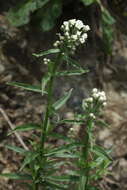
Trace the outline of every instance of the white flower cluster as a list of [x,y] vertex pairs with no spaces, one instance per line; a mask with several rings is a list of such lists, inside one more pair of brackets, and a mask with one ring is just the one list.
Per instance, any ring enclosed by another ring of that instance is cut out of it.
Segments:
[[91,28],[87,25],[84,25],[82,21],[81,20],[71,19],[71,20],[63,22],[63,26],[62,24],[61,29],[63,31],[63,35],[59,34],[58,33],[59,39],[60,40],[57,40],[54,44],[55,47],[62,48],[66,46],[67,48],[71,50],[72,54],[77,49],[75,48],[81,44],[85,43],[86,40],[88,36],[87,37],[87,33],[90,29]]
[[94,120],[95,119],[97,118],[95,116],[92,112],[91,114],[90,112],[89,117]]
[[44,58],[43,61],[46,66],[50,61],[50,59]]
[[106,104],[106,100],[107,100],[105,92],[103,91],[100,92],[98,89],[94,88],[92,91],[92,96],[94,99],[98,99],[99,102],[102,103],[103,106],[106,106],[107,102]]
[[91,97],[87,98],[83,100],[83,108],[85,108],[89,107],[89,105],[93,104],[95,101],[96,99],[100,104],[101,102],[101,104],[103,107],[107,105],[106,101],[106,99],[107,101],[106,96],[104,91],[99,91],[99,90],[95,88],[92,90],[92,94]]

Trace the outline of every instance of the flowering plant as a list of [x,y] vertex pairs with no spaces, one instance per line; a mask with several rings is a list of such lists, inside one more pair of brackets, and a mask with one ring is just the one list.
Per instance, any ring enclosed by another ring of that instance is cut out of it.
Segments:
[[[98,188],[94,187],[94,182],[100,178],[107,172],[107,168],[111,161],[108,151],[96,144],[94,133],[94,127],[98,120],[98,117],[101,110],[106,104],[106,96],[104,92],[101,92],[96,89],[93,89],[91,97],[84,100],[82,104],[83,111],[82,115],[77,113],[73,120],[69,119],[55,121],[52,119],[54,115],[58,114],[58,110],[68,101],[72,93],[72,89],[65,93],[61,98],[54,102],[53,97],[53,85],[55,78],[65,76],[79,75],[88,72],[85,70],[73,60],[71,56],[75,51],[77,47],[85,42],[87,38],[87,33],[90,29],[88,25],[84,25],[82,21],[74,19],[67,21],[65,21],[61,27],[63,34],[58,34],[59,40],[54,43],[55,48],[38,54],[33,54],[37,57],[41,57],[50,54],[55,54],[54,59],[50,60],[46,56],[43,60],[45,65],[47,63],[48,71],[42,79],[42,83],[41,86],[34,86],[21,83],[10,83],[10,85],[16,86],[43,94],[47,94],[47,107],[45,112],[45,116],[41,124],[37,125],[33,124],[29,124],[24,126],[17,126],[12,132],[14,133],[19,131],[38,130],[39,132],[37,136],[39,139],[39,143],[33,138],[30,142],[31,146],[29,148],[23,144],[23,148],[7,145],[8,148],[24,155],[24,160],[20,169],[20,173],[5,173],[0,175],[15,179],[20,179],[25,180],[24,183],[29,189],[36,190],[42,189],[45,190],[70,189],[72,188],[76,190],[94,190]],[[62,123],[73,126],[71,126],[67,136],[61,135],[53,131],[55,127]],[[57,139],[55,140],[61,139],[65,142],[63,145],[56,147],[56,145],[46,144],[51,137]],[[60,71],[61,64],[66,62],[72,66],[72,70]],[[64,166],[64,171],[61,170]]]

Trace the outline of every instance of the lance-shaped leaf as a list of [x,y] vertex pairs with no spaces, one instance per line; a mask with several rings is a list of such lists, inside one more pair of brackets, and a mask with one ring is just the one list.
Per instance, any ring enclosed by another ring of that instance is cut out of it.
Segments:
[[29,151],[26,150],[22,148],[16,146],[6,145],[5,147],[11,150],[21,154],[25,154],[29,152]]
[[44,76],[42,80],[42,86],[41,88],[42,92],[42,96],[45,92],[45,89],[47,84],[50,79],[51,76],[48,74]]
[[49,179],[53,181],[60,182],[71,182],[69,181],[73,182],[72,181],[74,182],[78,180],[80,178],[76,176],[66,175],[62,175],[60,176],[52,176],[46,177]]
[[20,169],[20,171],[28,164],[35,160],[36,158],[39,154],[40,153],[35,152],[31,152],[29,151],[26,155],[26,156]]
[[18,131],[19,132],[32,130],[41,129],[41,126],[37,124],[31,124],[33,123],[30,124],[26,124],[15,127],[8,135],[9,135],[15,132],[16,131]]
[[111,162],[112,160],[112,159],[109,154],[109,151],[103,149],[102,147],[95,145],[92,150],[92,152],[93,152],[98,155],[110,160]]
[[54,189],[59,190],[57,189],[63,190],[67,190],[67,185],[61,184],[59,184],[47,179],[45,183],[46,184],[51,188],[49,189]]
[[81,75],[85,73],[89,72],[89,70],[79,69],[81,70],[76,70],[66,71],[60,72],[56,72],[56,76],[70,76],[77,75]]
[[73,89],[70,89],[69,92],[65,93],[66,94],[52,105],[52,106],[54,110],[57,110],[63,106],[67,101],[70,97]]
[[[41,93],[42,92],[41,88],[41,86],[30,85],[28,84],[16,82],[8,82],[10,83],[6,83],[9,85],[22,88],[29,91],[32,91]],[[43,92],[43,93],[47,94],[47,92]]]
[[46,55],[59,53],[61,51],[58,49],[50,49],[48,50],[43,52],[37,53],[33,53],[32,55],[36,57],[41,57]]
[[32,180],[32,176],[31,176],[28,174],[23,174],[19,173],[21,174],[17,173],[2,173],[4,174],[0,174],[1,177],[6,177],[10,179],[21,180]]

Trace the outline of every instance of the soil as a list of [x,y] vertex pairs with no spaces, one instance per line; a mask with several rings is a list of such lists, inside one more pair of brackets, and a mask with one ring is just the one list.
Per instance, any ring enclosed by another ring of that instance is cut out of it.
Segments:
[[[109,128],[100,128],[97,131],[98,141],[108,147],[113,147],[112,156],[114,161],[110,168],[111,174],[103,179],[100,184],[101,190],[127,190],[127,116],[127,69],[127,40],[123,34],[119,40],[117,40],[115,45],[112,59],[101,65],[97,63],[95,56],[96,56],[92,46],[88,43],[87,47],[83,48],[77,53],[79,55],[76,58],[83,67],[91,69],[89,73],[80,77],[74,77],[66,79],[64,77],[55,83],[55,89],[54,93],[56,98],[60,96],[66,89],[74,88],[73,96],[61,112],[64,116],[71,114],[75,111],[80,111],[81,99],[87,97],[93,87],[102,88],[105,90],[108,98],[108,104],[104,113],[104,119],[109,124]],[[12,81],[24,82],[34,84],[39,84],[39,81],[46,71],[46,66],[42,65],[42,60],[38,60],[31,56],[33,52],[37,52],[41,50],[48,49],[55,39],[56,28],[52,32],[42,33],[33,28],[28,29],[27,26],[21,29],[15,28],[9,25],[4,15],[0,15],[0,106],[4,111],[15,126],[27,123],[40,123],[45,109],[46,102],[46,98],[36,93],[27,92],[18,88],[9,86],[5,83]],[[18,170],[20,166],[20,161],[23,159],[19,155],[5,148],[5,144],[20,145],[15,135],[7,136],[10,128],[7,122],[0,112],[0,172],[13,172]],[[20,186],[17,182],[4,178],[0,178],[0,190],[9,190],[13,189],[18,190],[22,190],[25,188]],[[20,133],[23,140],[27,144],[27,140],[33,134],[29,133]],[[60,126],[59,126],[59,132],[64,129]]]

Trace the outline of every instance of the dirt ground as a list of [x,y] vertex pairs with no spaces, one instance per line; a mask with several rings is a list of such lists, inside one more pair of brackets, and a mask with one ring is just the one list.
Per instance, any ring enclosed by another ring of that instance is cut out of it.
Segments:
[[[121,36],[121,41],[118,40],[115,45],[113,58],[101,66],[96,63],[95,59],[95,53],[89,45],[80,51],[77,58],[81,65],[90,69],[90,73],[77,78],[77,77],[66,79],[60,79],[60,81],[55,83],[55,96],[56,98],[62,94],[67,89],[74,88],[74,92],[71,99],[63,109],[63,112],[67,114],[80,110],[81,99],[88,96],[93,87],[102,88],[105,90],[108,98],[108,104],[105,110],[104,117],[109,124],[109,128],[104,128],[97,130],[98,141],[108,147],[113,147],[112,157],[114,161],[110,168],[111,174],[103,179],[100,184],[100,188],[103,190],[127,190],[127,114],[127,40],[124,36]],[[36,122],[36,123],[40,122],[44,112],[46,103],[46,99],[35,93],[27,92],[20,89],[8,86],[6,83],[12,81],[24,82],[34,84],[39,84],[39,81],[45,72],[47,68],[37,60],[30,55],[42,49],[47,49],[54,40],[55,36],[50,33],[42,34],[32,28],[29,31],[27,27],[21,29],[17,29],[9,25],[4,15],[0,15],[0,108],[2,108],[11,121],[13,125],[17,126],[22,124]],[[10,172],[18,170],[21,158],[18,154],[5,149],[5,144],[18,145],[20,144],[14,135],[7,137],[10,127],[1,113],[0,114],[0,172]],[[0,190],[10,190],[12,189],[19,190],[25,189],[17,184],[19,183],[4,178],[0,178]],[[27,144],[27,138],[30,137],[31,133],[21,133],[22,138]],[[54,28],[53,34],[57,31]],[[58,130],[62,130],[60,127]]]

